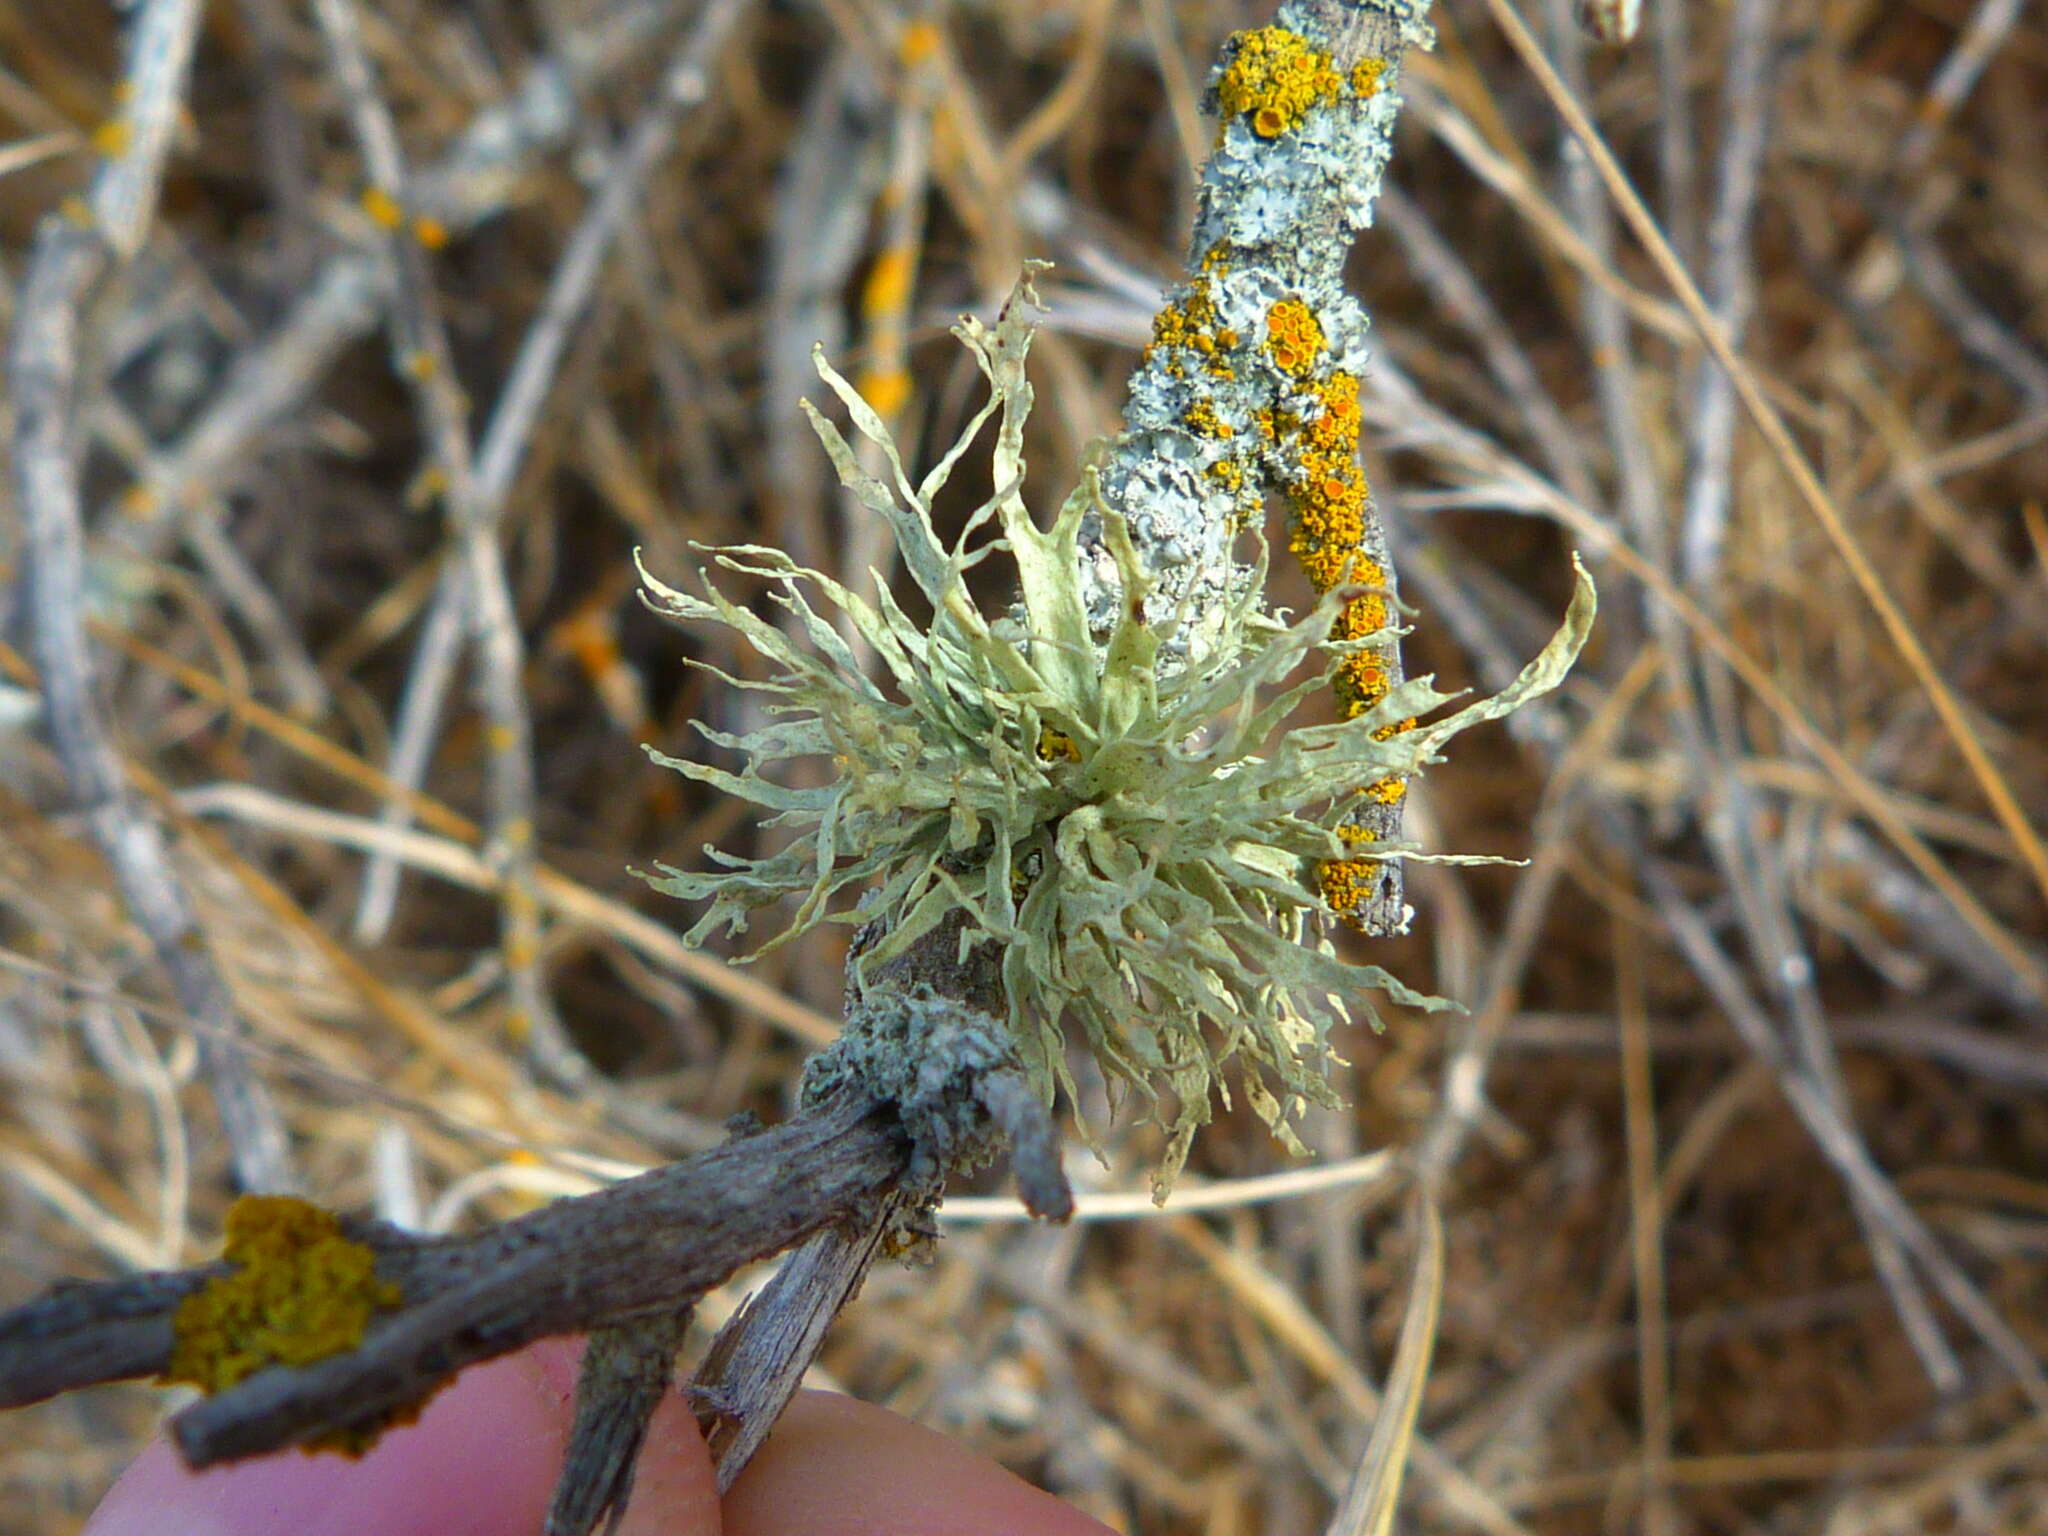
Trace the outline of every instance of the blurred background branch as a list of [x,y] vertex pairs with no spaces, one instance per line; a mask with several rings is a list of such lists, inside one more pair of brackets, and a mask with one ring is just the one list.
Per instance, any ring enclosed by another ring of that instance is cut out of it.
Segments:
[[[1033,462],[1065,465],[1118,424],[1124,386],[1186,252],[1205,65],[1224,35],[1268,18],[1212,1],[745,7],[680,112],[665,83],[719,9],[669,1],[360,10],[360,41],[409,175],[389,228],[312,11],[270,0],[139,10],[194,43],[188,88],[135,91],[112,11],[21,0],[0,6],[0,300],[14,329],[0,722],[0,1155],[8,1304],[66,1273],[121,1273],[209,1257],[229,1181],[277,1182],[260,1114],[220,1136],[222,1084],[269,1084],[302,1188],[408,1226],[466,1230],[714,1139],[734,1112],[785,1119],[798,1064],[838,1018],[841,953],[810,940],[747,972],[680,951],[625,866],[768,838],[635,756],[638,739],[685,753],[690,718],[743,732],[745,699],[709,693],[631,596],[630,547],[681,571],[691,542],[772,542],[854,584],[866,567],[792,410],[809,344],[905,373],[903,440],[945,443],[975,399],[942,326],[999,298],[1027,253],[1054,256]],[[2029,1527],[2044,1491],[2036,1423],[2048,1126],[2041,1085],[2044,564],[2048,53],[2026,7],[1645,3],[1635,43],[1590,51],[1544,7],[1519,10],[1584,118],[1571,133],[1491,6],[1439,6],[1440,51],[1411,60],[1391,197],[1347,273],[1376,320],[1361,396],[1366,456],[1413,617],[1410,670],[1496,687],[1545,632],[1570,543],[1602,557],[1612,625],[1565,695],[1410,787],[1406,831],[1429,847],[1527,856],[1528,871],[1410,869],[1415,930],[1374,954],[1473,1010],[1348,1042],[1355,1108],[1315,1132],[1326,1151],[1392,1146],[1429,1174],[1443,1223],[1440,1305],[1402,1520],[1418,1529],[1512,1530]],[[1211,1127],[1180,1190],[1200,1212],[1036,1230],[971,1212],[924,1275],[875,1270],[823,1353],[831,1379],[960,1433],[1128,1530],[1324,1530],[1379,1417],[1428,1232],[1395,1176],[1247,1201],[1286,1159],[1243,1115]],[[405,772],[396,747],[410,676],[468,639],[441,593],[467,566],[407,377],[365,339],[397,294],[385,250],[402,235],[443,320],[448,385],[503,402],[586,229],[609,238],[513,456],[490,524],[533,772],[529,874],[509,854],[496,705],[448,705]],[[156,1418],[158,1394],[117,1386],[14,1416],[0,1494],[24,1531],[69,1530]],[[1782,433],[1759,428],[1587,144],[1608,146]],[[1104,1171],[1073,1163],[1082,1213],[1142,1188],[1157,1133],[1119,1123]],[[534,987],[549,999],[582,1081],[530,1075]],[[601,212],[650,119],[674,124],[628,207]],[[106,185],[99,236],[34,233],[40,217]],[[379,927],[357,926],[372,858],[409,869]],[[762,1277],[708,1292],[688,1325],[699,1349]],[[506,917],[523,882],[537,908],[523,952]],[[915,247],[907,292],[882,259]]]

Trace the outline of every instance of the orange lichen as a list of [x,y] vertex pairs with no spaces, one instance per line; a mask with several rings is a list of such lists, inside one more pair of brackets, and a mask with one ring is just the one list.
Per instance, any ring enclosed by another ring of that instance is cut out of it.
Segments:
[[416,241],[426,250],[437,251],[446,247],[451,237],[448,227],[440,220],[428,215],[421,215],[412,220],[412,232]]
[[[1148,364],[1160,348],[1181,349],[1195,353],[1202,372],[1218,380],[1233,380],[1238,376],[1230,355],[1241,339],[1236,329],[1216,326],[1218,311],[1210,279],[1228,268],[1229,249],[1220,242],[1206,251],[1199,264],[1200,275],[1153,317],[1153,340],[1144,351]],[[1185,381],[1190,375],[1186,359],[1170,354],[1156,364],[1167,377]]]
[[912,391],[912,382],[907,372],[899,367],[875,371],[865,371],[858,377],[857,390],[880,417],[886,420],[895,418],[907,403]]
[[1041,761],[1050,763],[1055,761],[1080,762],[1082,753],[1071,735],[1042,724],[1036,746],[1036,753]]
[[[1333,629],[1334,639],[1364,642],[1389,627],[1388,572],[1366,549],[1370,489],[1357,461],[1361,422],[1356,375],[1334,369],[1322,378],[1305,377],[1301,387],[1316,407],[1298,417],[1286,411],[1261,411],[1256,418],[1263,433],[1295,451],[1300,469],[1284,485],[1293,513],[1290,546],[1319,595],[1346,584],[1360,589],[1347,596]],[[1268,349],[1278,367],[1306,377],[1324,352],[1324,336],[1312,313],[1297,300],[1282,300],[1268,312]],[[1364,714],[1385,699],[1392,686],[1391,648],[1365,645],[1344,657],[1333,686],[1340,714],[1348,719]],[[1329,909],[1348,925],[1365,930],[1359,911],[1378,888],[1383,873],[1373,859],[1350,857],[1323,861],[1317,865],[1318,886]],[[1405,782],[1388,776],[1358,791],[1371,803],[1392,807],[1405,796]],[[1378,839],[1363,825],[1349,824],[1338,829],[1348,844],[1358,847]],[[1374,733],[1381,741],[1413,726],[1412,720],[1381,727]]]
[[920,65],[935,55],[940,45],[941,35],[936,25],[927,21],[915,21],[905,26],[899,38],[897,51],[900,62],[908,66]]
[[133,142],[133,128],[126,118],[116,117],[105,121],[94,130],[91,140],[94,150],[100,155],[107,158],[117,158],[126,153]]
[[[162,1380],[195,1384],[209,1394],[220,1392],[271,1365],[302,1366],[353,1349],[360,1343],[376,1310],[395,1307],[403,1300],[397,1287],[377,1276],[373,1250],[345,1236],[335,1215],[299,1199],[282,1196],[243,1196],[227,1211],[224,1259],[234,1267],[182,1301],[174,1314],[172,1352]],[[360,1454],[388,1422],[336,1432],[308,1446]]]
[[1366,930],[1358,910],[1377,894],[1384,872],[1378,861],[1360,858],[1323,860],[1316,869],[1319,890],[1326,904],[1346,924],[1361,931]]
[[1194,286],[1180,299],[1165,306],[1156,314],[1153,323],[1153,346],[1196,347],[1198,337],[1208,337],[1213,349],[1214,339],[1210,330],[1216,318],[1214,303],[1205,284]]
[[361,198],[362,209],[375,224],[388,231],[399,229],[404,221],[403,211],[399,204],[390,194],[380,187],[372,186],[364,191]]
[[861,298],[861,311],[869,319],[901,313],[909,301],[913,276],[913,252],[909,247],[899,246],[883,251],[875,260],[867,275]]
[[1364,100],[1369,99],[1378,93],[1386,68],[1385,60],[1375,58],[1367,58],[1361,60],[1351,68],[1348,78],[1352,93],[1357,99]]
[[[1347,641],[1368,639],[1388,626],[1386,601],[1379,589],[1387,582],[1384,568],[1361,552],[1353,556],[1349,579],[1368,589],[1348,598],[1335,627],[1335,637]],[[1342,664],[1335,686],[1340,707],[1345,718],[1353,718],[1375,705],[1388,691],[1390,680],[1383,655],[1373,649],[1354,651]]]
[[1277,138],[1299,124],[1315,106],[1335,104],[1344,86],[1327,53],[1315,48],[1298,34],[1276,25],[1235,34],[1231,61],[1217,85],[1218,104],[1225,119],[1249,113],[1252,132],[1265,139]]
[[1188,428],[1199,435],[1212,438],[1227,438],[1235,435],[1235,428],[1217,414],[1213,402],[1205,398],[1198,398],[1183,411],[1183,419]]
[[1319,594],[1347,580],[1367,585],[1383,585],[1384,573],[1362,554],[1369,489],[1356,459],[1360,424],[1356,376],[1339,369],[1307,389],[1322,408],[1304,424],[1294,424],[1289,434],[1299,450],[1302,473],[1286,487],[1295,515],[1290,545]]
[[1284,372],[1297,376],[1307,375],[1325,351],[1326,341],[1321,327],[1314,314],[1303,301],[1291,298],[1276,301],[1267,312],[1267,336],[1265,347],[1277,367]]

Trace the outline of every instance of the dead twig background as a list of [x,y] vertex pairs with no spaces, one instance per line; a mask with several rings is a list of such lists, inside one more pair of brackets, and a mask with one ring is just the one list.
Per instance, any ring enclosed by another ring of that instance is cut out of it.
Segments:
[[[1413,618],[1408,669],[1497,686],[1541,636],[1571,544],[1604,562],[1604,630],[1568,690],[1414,787],[1408,829],[1432,847],[1526,856],[1525,871],[1409,869],[1414,936],[1371,943],[1471,1012],[1346,1041],[1356,1111],[1318,1132],[1328,1146],[1394,1151],[1300,1183],[1247,1114],[1210,1128],[1166,1220],[1137,1197],[1157,1134],[1119,1127],[1106,1170],[1070,1157],[1082,1223],[1025,1228],[998,1185],[956,1203],[933,1270],[874,1269],[824,1352],[835,1381],[961,1435],[1126,1530],[1290,1533],[1373,1516],[1382,1485],[1351,1476],[1393,1406],[1415,1414],[1403,1528],[1498,1531],[2035,1529],[2048,1478],[2039,1431],[2048,1292],[2048,915],[2041,904],[2048,740],[2048,44],[2037,11],[2004,2],[1647,4],[1633,45],[1587,52],[1564,6],[1462,0],[1436,9],[1443,45],[1411,63],[1395,188],[1349,272],[1375,320],[1366,450]],[[1033,461],[1066,465],[1107,431],[1185,237],[1197,90],[1221,37],[1267,13],[1217,1],[769,5],[655,0],[416,8],[151,0],[145,68],[125,56],[112,9],[0,2],[0,305],[10,330],[8,504],[0,516],[0,1305],[60,1277],[202,1263],[215,1251],[228,1182],[296,1183],[328,1203],[433,1232],[466,1231],[711,1143],[737,1111],[785,1121],[800,1062],[835,1029],[843,955],[808,940],[745,972],[673,943],[674,910],[625,871],[763,835],[639,757],[637,741],[693,752],[690,720],[743,731],[747,704],[678,665],[690,644],[634,601],[629,549],[680,572],[693,542],[772,542],[858,587],[870,556],[796,420],[810,342],[907,386],[894,408],[904,441],[947,442],[974,397],[943,324],[1000,297],[1025,256],[1052,256]],[[71,1530],[159,1416],[159,1393],[114,1386],[10,1416],[0,1486],[9,1530]],[[740,1276],[696,1308],[684,1356],[698,1356],[758,1277]],[[464,654],[480,686],[472,706],[444,699]],[[813,1246],[804,1261],[846,1275],[868,1262]]]

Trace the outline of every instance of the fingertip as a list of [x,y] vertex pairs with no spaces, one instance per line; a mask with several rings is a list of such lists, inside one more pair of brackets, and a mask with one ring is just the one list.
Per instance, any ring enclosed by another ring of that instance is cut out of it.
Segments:
[[193,1472],[160,1435],[122,1475],[85,1528],[90,1536],[337,1536],[371,1529],[397,1536],[445,1532],[457,1536],[498,1536],[499,1532],[533,1528],[559,1461],[562,1438],[554,1395],[530,1360],[514,1357],[473,1367],[429,1403],[416,1423],[388,1433],[361,1459],[291,1451]]
[[877,1407],[831,1393],[802,1392],[725,1499],[725,1536],[1044,1536],[1106,1536],[1110,1528],[947,1437]]
[[[294,1451],[192,1473],[162,1436],[151,1443],[116,1483],[87,1525],[85,1536],[354,1536],[532,1536],[544,1519],[566,1443],[580,1343],[556,1339],[469,1369],[427,1405],[418,1422],[388,1434],[361,1459]],[[708,1455],[680,1395],[672,1395],[656,1413],[623,1530],[629,1536],[718,1536],[717,1502]]]
[[677,1391],[666,1394],[654,1415],[636,1467],[631,1497],[616,1536],[721,1536],[722,1522],[713,1464],[687,1399]]

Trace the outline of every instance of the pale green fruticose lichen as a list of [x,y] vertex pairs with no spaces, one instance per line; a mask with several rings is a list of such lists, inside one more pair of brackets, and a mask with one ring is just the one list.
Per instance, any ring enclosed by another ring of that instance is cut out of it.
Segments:
[[[1147,582],[1123,517],[1102,503],[1091,468],[1046,530],[1036,525],[1023,499],[1023,428],[1033,395],[1024,370],[1037,300],[1027,273],[992,330],[967,317],[954,330],[991,384],[991,398],[929,475],[913,484],[876,412],[818,355],[818,372],[890,465],[889,483],[863,473],[841,432],[805,404],[843,483],[893,530],[905,567],[934,612],[919,624],[882,589],[873,604],[769,547],[713,550],[718,566],[768,582],[807,646],[705,583],[702,599],[644,575],[651,606],[684,622],[729,625],[770,662],[767,680],[729,679],[762,695],[773,723],[742,737],[700,727],[711,742],[745,759],[742,772],[651,754],[687,776],[765,808],[789,844],[763,859],[706,851],[724,869],[700,874],[664,867],[659,889],[710,904],[687,938],[745,930],[755,912],[794,897],[797,909],[759,954],[823,922],[879,923],[885,934],[857,963],[854,985],[959,912],[962,947],[997,943],[1017,1054],[1041,1091],[1073,1087],[1063,1055],[1063,1021],[1076,1022],[1110,1080],[1175,1098],[1158,1190],[1162,1198],[1237,1057],[1245,1096],[1285,1146],[1301,1151],[1288,1123],[1308,1102],[1329,1103],[1327,1031],[1382,993],[1409,1007],[1447,1006],[1334,951],[1314,867],[1348,852],[1337,833],[1367,784],[1414,775],[1449,737],[1556,686],[1592,624],[1594,597],[1582,571],[1563,629],[1504,693],[1381,741],[1382,728],[1449,703],[1425,678],[1399,684],[1370,709],[1344,722],[1283,731],[1284,722],[1368,641],[1329,638],[1348,589],[1338,585],[1310,615],[1290,623],[1262,611],[1254,583],[1214,621],[1218,642],[1178,669],[1158,666],[1164,634],[1140,618]],[[993,417],[992,496],[949,546],[934,530],[932,500]],[[1081,575],[1081,526],[1093,510],[1120,575],[1125,611],[1102,645],[1092,643]],[[1008,617],[988,618],[968,594],[966,572],[998,552],[1014,561],[1021,601]],[[887,671],[887,685],[869,680],[813,596],[844,613]],[[837,766],[830,784],[790,788],[774,780],[778,766],[809,756]]]

